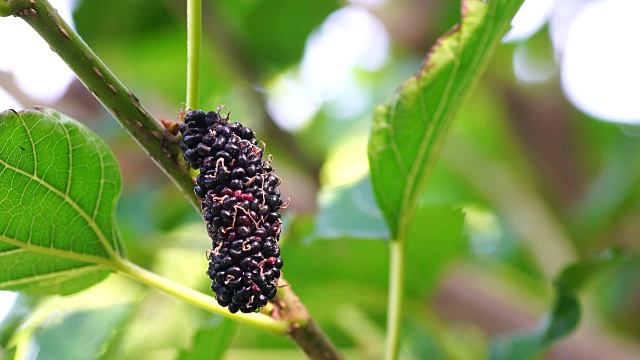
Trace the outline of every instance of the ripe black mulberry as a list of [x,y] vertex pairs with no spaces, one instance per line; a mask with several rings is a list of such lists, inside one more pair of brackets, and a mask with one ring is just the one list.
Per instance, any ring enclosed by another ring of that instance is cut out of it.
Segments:
[[283,207],[279,186],[281,181],[270,164],[262,159],[263,152],[253,131],[238,122],[231,123],[217,111],[205,112],[194,109],[186,114],[180,128],[183,139],[180,144],[184,158],[192,168],[199,170],[194,191],[201,200],[202,213],[207,225],[207,231],[212,240],[212,249],[206,254],[209,261],[207,274],[212,280],[211,288],[216,294],[216,299],[221,306],[227,307],[232,314],[238,311],[246,313],[257,311],[275,296],[283,264],[278,243],[282,226],[279,210]]

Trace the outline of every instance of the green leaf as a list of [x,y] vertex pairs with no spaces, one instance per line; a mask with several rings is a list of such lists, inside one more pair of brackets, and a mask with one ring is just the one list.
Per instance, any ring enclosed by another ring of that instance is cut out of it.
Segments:
[[117,162],[105,144],[86,127],[61,114],[49,109],[34,108],[23,112],[7,111],[0,113],[0,270],[0,289],[46,294],[69,294],[85,289],[107,277],[114,259],[123,256],[123,248],[115,223],[115,205],[121,189],[121,177]]
[[581,310],[577,292],[596,276],[622,260],[622,256],[617,254],[605,254],[605,256],[578,262],[565,268],[554,282],[556,294],[551,310],[538,325],[536,329],[530,332],[497,339],[492,343],[489,356],[489,360],[506,360],[515,359],[524,360],[536,358],[558,341],[568,335],[578,326],[581,316]]
[[360,239],[389,239],[388,229],[382,220],[382,215],[375,203],[370,181],[368,176],[352,184],[342,187],[322,190],[318,197],[319,205],[319,211],[315,220],[314,237],[325,239],[335,239],[345,237]]
[[445,135],[456,110],[470,93],[485,67],[493,51],[508,28],[510,21],[524,0],[495,0],[488,2],[477,0],[462,1],[462,22],[438,40],[425,59],[419,72],[407,80],[391,97],[385,104],[377,107],[374,112],[373,124],[368,151],[372,182],[377,201],[389,226],[392,236],[396,239],[401,231],[406,231],[405,223],[410,219],[435,163]]
[[114,329],[118,328],[131,310],[131,305],[121,304],[108,307],[75,312],[68,314],[58,321],[47,321],[42,328],[37,329],[34,338],[37,344],[39,351],[37,355],[37,360],[62,359],[70,360],[79,359],[96,359],[106,351],[105,346],[114,335]]
[[213,322],[201,328],[195,335],[193,346],[189,351],[183,350],[177,360],[196,360],[200,359],[217,360],[222,359],[227,349],[230,345],[236,330],[237,323],[233,321],[219,317],[215,317]]

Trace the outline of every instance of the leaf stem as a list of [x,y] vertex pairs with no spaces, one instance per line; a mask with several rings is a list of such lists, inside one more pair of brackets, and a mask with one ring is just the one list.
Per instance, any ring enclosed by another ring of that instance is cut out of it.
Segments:
[[120,81],[69,25],[63,20],[47,0],[0,0],[0,16],[16,15],[29,24],[48,44],[52,50],[58,54],[91,92],[148,153],[164,172],[169,176],[195,207],[199,208],[198,200],[193,195],[193,181],[187,167],[180,159],[180,148],[169,140],[171,135],[163,127],[141,104],[136,96],[123,85]]
[[246,314],[240,313],[232,314],[226,309],[217,304],[216,300],[212,297],[170,280],[147,270],[125,259],[119,259],[114,262],[116,270],[137,281],[158,289],[182,299],[190,303],[208,311],[231,319],[246,324],[265,330],[277,335],[283,336],[287,334],[289,324],[284,321],[276,320],[264,314]]
[[401,329],[404,295],[405,269],[405,240],[403,236],[390,243],[390,277],[387,316],[385,358],[387,360],[393,360],[398,359],[400,350],[401,340]]
[[187,42],[187,81],[186,104],[186,110],[194,109],[198,109],[199,100],[200,78],[201,46],[201,39],[202,5],[201,0],[188,0],[187,5],[187,29],[188,33]]

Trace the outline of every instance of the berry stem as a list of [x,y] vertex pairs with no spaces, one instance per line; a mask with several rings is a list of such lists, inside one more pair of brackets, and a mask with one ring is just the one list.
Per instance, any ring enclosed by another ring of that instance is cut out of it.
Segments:
[[390,243],[390,276],[387,319],[385,359],[390,360],[398,359],[400,350],[401,340],[401,328],[404,292],[405,272],[405,244],[404,235]]
[[240,313],[232,314],[225,308],[219,306],[214,298],[163,277],[147,270],[125,259],[117,259],[115,262],[115,268],[125,275],[139,282],[158,289],[184,300],[207,311],[229,318],[236,321],[262,329],[277,335],[283,336],[287,334],[289,326],[287,322],[274,319],[266,315],[258,313],[254,314],[246,314]]
[[186,104],[186,110],[198,109],[200,82],[199,84],[200,76],[201,46],[201,30],[202,8],[201,0],[188,0],[187,5],[187,29],[188,33],[187,40],[187,81]]
[[[121,124],[147,152],[159,166],[176,184],[195,207],[199,208],[199,201],[193,195],[193,181],[186,166],[180,161],[181,152],[178,146],[169,141],[170,134],[164,128],[142,105],[134,94],[126,88],[112,72],[78,35],[60,16],[47,0],[0,0],[0,16],[16,15],[21,18],[35,30],[61,58],[100,102]],[[21,49],[11,49],[16,52]]]

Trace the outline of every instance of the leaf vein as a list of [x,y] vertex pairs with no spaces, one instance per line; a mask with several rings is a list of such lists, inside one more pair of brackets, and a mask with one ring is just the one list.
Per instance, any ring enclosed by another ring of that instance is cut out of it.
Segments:
[[46,247],[33,244],[30,240],[27,242],[23,241],[4,235],[0,235],[0,241],[4,242],[10,245],[16,246],[27,251],[31,251],[43,254],[91,263],[97,264],[106,267],[112,267],[113,262],[109,259],[82,253],[77,253],[63,250],[51,247]]
[[407,174],[407,169],[396,141],[396,136],[394,131],[395,129],[394,122],[397,104],[396,102],[393,107],[389,107],[389,115],[392,120],[390,126],[387,127],[387,131],[389,132],[389,138],[391,139],[390,146],[396,160],[396,162],[399,166],[399,169],[404,178]]
[[67,141],[67,145],[69,150],[68,161],[68,167],[69,171],[67,173],[67,187],[65,193],[65,195],[69,196],[71,188],[72,183],[73,165],[73,148],[69,132],[65,124],[60,124],[63,126],[61,126],[65,133],[65,138]]
[[38,167],[37,155],[35,147],[36,144],[32,136],[31,132],[21,114],[19,114],[15,115],[19,118],[21,122],[24,127],[27,134],[29,138],[32,150],[34,165],[34,174],[32,175],[36,176]]
[[62,271],[54,271],[50,273],[42,275],[33,275],[28,277],[15,280],[0,281],[0,288],[8,288],[13,286],[17,286],[27,284],[32,282],[45,280],[50,279],[66,275],[74,275],[76,276],[95,271],[96,270],[106,270],[102,266],[96,265],[86,265],[88,266],[78,267]]
[[113,258],[118,256],[115,252],[110,243],[103,232],[96,223],[75,201],[55,187],[33,174],[30,174],[5,162],[4,159],[0,159],[0,164],[5,166],[16,173],[27,177],[31,180],[35,181],[46,188],[47,190],[52,192],[59,197],[72,206],[72,207],[87,223],[98,237],[108,254]]

